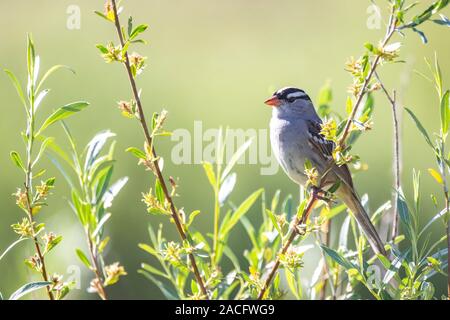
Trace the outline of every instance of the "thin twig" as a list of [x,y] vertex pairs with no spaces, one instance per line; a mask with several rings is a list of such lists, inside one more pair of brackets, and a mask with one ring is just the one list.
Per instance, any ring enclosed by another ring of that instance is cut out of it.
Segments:
[[[37,256],[38,255],[40,266],[40,272],[44,281],[48,282],[49,280],[44,256],[42,253],[40,246],[39,241],[36,235],[35,223],[33,215],[32,198],[33,198],[32,191],[32,182],[33,178],[32,167],[32,155],[34,139],[34,127],[35,123],[34,116],[34,102],[32,99],[30,103],[31,104],[30,117],[28,125],[28,135],[27,148],[27,163],[25,177],[25,191],[27,199],[27,206],[26,211],[33,235],[32,239],[34,243]],[[50,286],[46,286],[47,294],[50,300],[54,300],[54,296],[50,288]]]
[[93,266],[92,267],[92,271],[94,272],[97,282],[95,286],[95,290],[96,289],[98,294],[102,300],[108,300],[108,299],[104,286],[103,282],[103,278],[100,273],[98,263],[98,257],[96,253],[96,248],[95,250],[94,245],[88,231],[86,233],[88,244],[89,251],[91,258]]
[[303,212],[300,220],[298,217],[292,226],[290,231],[290,235],[288,239],[277,256],[275,263],[270,272],[258,296],[258,300],[264,299],[265,294],[269,287],[280,265],[281,261],[281,255],[285,254],[297,236],[298,232],[298,226],[304,224],[307,220],[309,215],[318,199],[317,193],[313,192],[307,205]]
[[394,89],[392,96],[388,91],[378,74],[375,71],[375,75],[384,93],[391,105],[392,111],[393,123],[394,133],[393,131],[394,145],[393,167],[394,175],[394,198],[392,222],[391,240],[394,241],[398,234],[398,223],[399,219],[398,210],[398,206],[399,192],[401,187],[400,170],[400,137],[399,124],[397,110],[397,97],[396,92]]
[[[323,285],[320,292],[319,297],[320,300],[325,300],[326,296],[326,289],[327,283],[330,283],[331,287],[333,284],[329,281],[330,277],[329,270],[327,263],[327,261],[325,257],[323,257],[324,264],[321,272],[321,276],[323,283]],[[323,226],[323,233],[325,237],[325,245],[330,248],[330,243],[331,235],[330,237],[331,227],[331,219],[328,219]],[[332,296],[335,297],[335,295]]]
[[[140,123],[143,130],[146,142],[152,149],[152,154],[154,159],[153,163],[156,175],[161,185],[165,197],[169,203],[172,217],[175,223],[178,232],[183,242],[188,240],[178,213],[171,196],[168,190],[167,185],[161,171],[158,161],[157,162],[158,157],[153,144],[153,140],[147,125],[144,112],[137,88],[135,80],[132,73],[128,53],[124,52],[125,60],[124,64],[128,74],[129,80],[138,109]],[[208,294],[196,263],[194,255],[191,252],[188,256],[193,269],[194,275],[202,293],[207,298]],[[118,34],[122,49],[125,45],[122,33],[122,29],[120,23],[117,9],[116,0],[112,0],[113,9],[114,13],[116,30]]]

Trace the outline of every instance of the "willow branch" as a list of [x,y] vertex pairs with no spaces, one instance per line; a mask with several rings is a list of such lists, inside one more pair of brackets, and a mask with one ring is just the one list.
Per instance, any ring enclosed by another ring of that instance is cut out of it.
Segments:
[[398,210],[398,205],[399,193],[401,186],[401,181],[400,174],[401,169],[400,162],[400,137],[399,124],[397,110],[397,99],[395,90],[391,95],[385,86],[378,74],[375,71],[375,75],[386,97],[391,105],[393,121],[393,125],[394,153],[393,160],[394,182],[394,190],[395,188],[394,197],[393,212],[392,221],[392,225],[391,240],[393,240],[397,237],[398,233],[398,223],[399,219]]
[[[128,74],[129,80],[137,106],[140,124],[143,130],[146,142],[152,148],[153,164],[155,173],[161,185],[164,194],[169,204],[172,217],[175,223],[177,230],[182,241],[188,241],[187,236],[176,208],[167,186],[166,182],[162,174],[161,169],[157,160],[158,157],[153,144],[153,139],[150,133],[147,125],[145,116],[140,97],[138,92],[136,83],[132,73],[128,53],[124,53],[125,60],[124,64]],[[206,298],[208,295],[204,283],[199,271],[194,255],[191,253],[188,254],[194,275],[202,293]],[[123,49],[125,45],[117,9],[116,0],[112,0],[113,9],[114,13],[116,30],[120,41],[121,46]]]
[[303,224],[307,221],[309,215],[318,199],[318,194],[315,192],[313,192],[309,200],[307,205],[304,210],[300,219],[297,217],[289,232],[290,235],[280,251],[277,256],[275,263],[272,268],[258,296],[258,300],[264,299],[266,293],[280,265],[281,261],[281,256],[286,253],[289,248],[299,233],[298,227]]

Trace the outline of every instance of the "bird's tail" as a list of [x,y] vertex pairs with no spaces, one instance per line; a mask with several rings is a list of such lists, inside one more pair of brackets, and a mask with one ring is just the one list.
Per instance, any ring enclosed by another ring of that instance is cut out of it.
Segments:
[[360,227],[363,231],[367,238],[369,243],[373,250],[376,254],[380,253],[386,256],[386,251],[385,251],[383,242],[377,232],[369,217],[361,203],[359,198],[351,188],[345,185],[341,185],[341,187],[337,190],[337,194],[343,201],[350,210]]

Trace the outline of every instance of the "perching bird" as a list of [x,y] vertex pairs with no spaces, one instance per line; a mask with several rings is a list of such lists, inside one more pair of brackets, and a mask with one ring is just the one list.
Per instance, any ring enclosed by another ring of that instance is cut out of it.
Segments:
[[325,139],[321,132],[322,121],[317,114],[310,98],[303,90],[290,87],[277,90],[265,103],[273,108],[270,124],[270,138],[273,151],[282,168],[291,179],[298,184],[303,186],[307,184],[308,178],[305,173],[305,163],[308,159],[311,164],[318,172],[320,179],[326,171],[325,179],[322,183],[321,189],[326,191],[339,181],[339,186],[335,193],[348,207],[366,236],[374,252],[386,255],[383,243],[364,209],[354,188],[350,171],[346,165],[338,166],[333,162],[332,152],[335,146],[333,142]]

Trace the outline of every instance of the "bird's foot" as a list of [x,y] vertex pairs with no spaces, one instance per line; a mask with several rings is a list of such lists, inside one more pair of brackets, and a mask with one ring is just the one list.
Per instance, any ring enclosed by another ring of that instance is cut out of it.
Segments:
[[333,194],[327,191],[322,189],[319,187],[313,186],[312,189],[313,196],[317,199],[325,202],[328,204],[332,203],[334,202],[333,198]]

